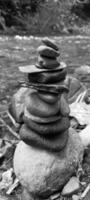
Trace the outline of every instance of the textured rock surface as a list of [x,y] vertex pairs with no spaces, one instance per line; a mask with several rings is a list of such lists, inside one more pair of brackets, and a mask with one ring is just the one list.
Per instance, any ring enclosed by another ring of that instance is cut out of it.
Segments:
[[77,195],[73,195],[72,198],[72,200],[80,200],[80,197]]
[[54,41],[47,38],[43,38],[42,41],[45,45],[52,48],[57,51],[59,50],[58,46],[54,43]]
[[43,45],[39,47],[38,46],[37,52],[38,50],[38,53],[42,56],[53,58],[54,58],[58,57],[60,53],[59,52],[55,50],[50,47],[48,47]]
[[56,59],[49,59],[45,57],[44,58],[40,56],[38,58],[39,67],[40,66],[43,68],[49,69],[53,69],[57,68],[60,64]]
[[77,193],[80,187],[79,183],[79,179],[76,177],[71,177],[71,179],[69,181],[64,187],[62,191],[62,195],[65,196],[71,196],[71,195],[76,193],[76,191]]
[[36,132],[29,128],[25,125],[24,124],[20,130],[20,134],[21,140],[23,140],[25,143],[34,147],[36,147],[42,151],[42,149],[54,152],[54,153],[56,152],[60,152],[60,150],[64,148],[67,142],[68,138],[68,130],[66,130],[66,131],[59,134],[55,136],[54,135],[52,136],[46,136],[37,134]]
[[70,177],[73,173],[78,164],[82,159],[83,155],[83,147],[80,139],[77,133],[70,129],[69,132],[69,138],[66,146],[63,150],[58,153],[51,153],[48,151],[36,149],[32,147],[27,145],[23,142],[21,141],[18,145],[15,153],[14,160],[14,169],[17,176],[23,186],[33,195],[40,196],[45,198],[49,195],[50,195],[56,191],[60,190],[64,184],[68,181]]

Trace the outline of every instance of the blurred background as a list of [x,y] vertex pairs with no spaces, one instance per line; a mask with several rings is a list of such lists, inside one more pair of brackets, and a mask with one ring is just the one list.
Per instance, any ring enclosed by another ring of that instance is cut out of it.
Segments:
[[90,1],[88,0],[0,0],[0,32],[2,32],[6,34],[34,34],[34,35],[38,34],[42,35],[46,35],[73,34],[89,34],[90,30]]

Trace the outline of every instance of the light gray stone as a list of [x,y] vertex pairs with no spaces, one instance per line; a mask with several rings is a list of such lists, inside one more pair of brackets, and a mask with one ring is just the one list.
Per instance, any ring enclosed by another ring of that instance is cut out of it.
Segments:
[[72,198],[72,200],[80,200],[80,197],[77,195],[73,195]]
[[41,150],[38,149],[27,145],[23,142],[21,141],[18,145],[15,152],[14,159],[14,169],[17,176],[22,185],[27,189],[29,193],[38,197],[39,196],[42,198],[46,198],[59,190],[61,190],[64,185],[69,179],[74,172],[79,162],[81,162],[83,157],[83,148],[81,140],[78,134],[72,129],[70,129],[69,132],[69,136],[68,141],[66,146],[63,150],[58,153],[50,153],[49,151]]
[[74,194],[79,191],[80,185],[79,186],[79,181],[77,177],[71,177],[71,179],[69,181],[64,187],[62,191],[62,195],[65,196],[72,196],[70,195]]

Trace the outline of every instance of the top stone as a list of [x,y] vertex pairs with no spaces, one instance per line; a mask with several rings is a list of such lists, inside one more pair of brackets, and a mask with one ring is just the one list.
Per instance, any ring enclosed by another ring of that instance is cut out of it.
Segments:
[[42,39],[42,42],[47,46],[52,48],[57,51],[59,51],[59,50],[58,46],[54,43],[54,41],[47,38],[43,38],[45,39]]

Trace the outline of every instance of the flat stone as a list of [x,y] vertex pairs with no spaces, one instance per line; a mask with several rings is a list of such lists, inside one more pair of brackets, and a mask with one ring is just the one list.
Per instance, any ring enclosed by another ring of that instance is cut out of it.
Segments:
[[[61,82],[65,80],[67,72],[66,69],[60,69],[60,66],[58,70],[58,67],[56,71],[53,71],[53,74],[52,71],[48,71],[48,70],[37,75],[37,78],[34,79],[36,79],[35,82],[40,83],[46,84],[50,84],[55,85],[55,84],[58,85],[59,83],[59,86]],[[51,85],[47,85],[49,86]]]
[[22,141],[19,143],[16,149],[14,157],[14,169],[17,177],[21,183],[28,191],[30,193],[34,196],[34,195],[37,197],[46,198],[50,195],[51,195],[55,192],[60,191],[65,184],[70,178],[71,176],[75,171],[79,162],[82,162],[83,154],[83,148],[82,143],[79,136],[73,129],[69,129],[69,137],[66,145],[64,149],[61,151],[57,153],[52,153],[43,149],[43,150],[27,145]]
[[44,56],[50,58],[55,58],[59,56],[61,54],[59,52],[55,50],[50,47],[48,47],[43,45],[39,47],[38,46],[37,52],[42,56]]
[[[39,123],[40,121],[38,122],[31,120],[31,116],[27,115],[25,115],[23,119],[24,119],[24,123],[31,129],[35,132],[41,135],[52,136],[52,135],[55,136],[58,132],[58,134],[62,133],[67,130],[70,126],[70,122],[69,117],[62,117],[56,121],[52,122],[54,123],[49,123],[49,120],[46,124],[45,121],[43,122],[45,123]],[[42,119],[44,120],[44,118]]]
[[42,42],[47,46],[52,48],[57,51],[59,50],[58,46],[55,44],[53,40],[47,38],[43,38],[45,39],[42,39]]
[[68,138],[68,130],[64,131],[66,132],[61,132],[59,135],[57,132],[57,134],[53,136],[51,131],[50,134],[47,136],[41,135],[29,128],[24,124],[20,130],[20,136],[23,141],[27,144],[34,147],[37,147],[38,149],[47,150],[55,153],[56,152],[60,152],[60,150],[64,148],[66,145]]
[[69,181],[64,187],[62,191],[62,195],[65,196],[70,196],[75,193],[78,192],[79,188],[80,188],[79,183],[79,181],[77,177],[72,177]]

